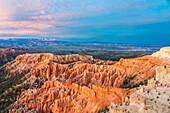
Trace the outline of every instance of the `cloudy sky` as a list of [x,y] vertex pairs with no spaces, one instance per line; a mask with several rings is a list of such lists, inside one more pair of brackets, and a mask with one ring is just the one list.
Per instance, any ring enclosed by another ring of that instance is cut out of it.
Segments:
[[103,41],[107,42],[130,43],[153,44],[170,44],[170,0],[0,0],[0,39],[13,38],[56,38],[60,40],[73,41]]

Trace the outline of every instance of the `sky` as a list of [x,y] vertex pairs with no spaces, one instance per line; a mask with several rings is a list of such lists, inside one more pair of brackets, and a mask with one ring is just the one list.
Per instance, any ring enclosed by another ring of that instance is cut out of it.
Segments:
[[65,41],[82,42],[98,41],[102,42],[125,43],[148,44],[153,44],[170,45],[170,0],[0,0],[0,39],[17,38],[54,38]]

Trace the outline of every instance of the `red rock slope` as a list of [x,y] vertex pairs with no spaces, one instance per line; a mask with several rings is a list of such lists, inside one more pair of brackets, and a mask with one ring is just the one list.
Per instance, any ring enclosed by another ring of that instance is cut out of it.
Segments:
[[145,56],[140,58],[132,59],[122,59],[117,63],[110,61],[105,61],[97,59],[93,59],[93,57],[84,55],[55,55],[48,53],[44,53],[40,54],[26,54],[18,56],[14,61],[9,63],[4,66],[5,69],[9,71],[8,77],[16,76],[20,73],[30,72],[25,74],[26,80],[19,85],[22,86],[25,84],[29,84],[31,88],[22,91],[21,95],[18,95],[17,100],[12,106],[15,108],[9,111],[10,113],[23,112],[48,112],[60,113],[63,112],[77,113],[86,112],[96,112],[100,109],[105,108],[106,104],[108,107],[112,101],[113,102],[120,104],[125,101],[127,96],[135,89],[121,88],[129,86],[133,87],[138,84],[154,76],[155,76],[155,67],[161,65],[166,65],[162,61],[154,57],[150,56]]

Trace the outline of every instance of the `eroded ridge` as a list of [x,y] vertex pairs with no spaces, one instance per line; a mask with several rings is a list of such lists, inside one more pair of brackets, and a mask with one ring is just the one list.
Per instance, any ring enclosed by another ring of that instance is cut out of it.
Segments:
[[[163,66],[168,64],[162,61],[162,60],[152,56],[146,56],[134,59],[122,59],[118,62],[110,61],[106,61],[97,59],[93,59],[93,57],[85,55],[54,55],[50,53],[41,53],[39,54],[26,54],[18,56],[14,61],[10,62],[3,66],[3,69],[8,72],[6,78],[14,77],[24,73],[21,79],[21,83],[11,86],[13,89],[21,88],[21,94],[17,96],[16,101],[8,107],[14,107],[8,112],[12,113],[21,112],[72,112],[98,112],[98,110],[102,109],[110,105],[111,101],[117,104],[128,103],[128,98],[136,89],[139,85],[147,83],[147,80],[153,78],[156,74],[155,68],[158,66]],[[8,95],[12,90],[8,89],[1,95]],[[27,86],[25,89],[25,85]]]

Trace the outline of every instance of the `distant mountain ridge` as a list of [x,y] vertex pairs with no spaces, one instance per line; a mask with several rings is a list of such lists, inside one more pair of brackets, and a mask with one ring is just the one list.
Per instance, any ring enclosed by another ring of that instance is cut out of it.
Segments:
[[157,51],[164,46],[158,45],[151,45],[131,44],[125,44],[117,43],[97,42],[71,42],[61,41],[53,39],[14,39],[2,40],[1,38],[0,42],[0,46],[2,47],[9,48],[15,48],[16,50],[27,49],[28,51],[32,51],[32,53],[38,52],[41,53],[52,53],[57,55],[61,55],[74,54],[88,55],[92,56],[97,59],[110,60],[114,60],[118,61],[121,58],[135,58],[139,56],[148,55],[152,54],[152,53]]

